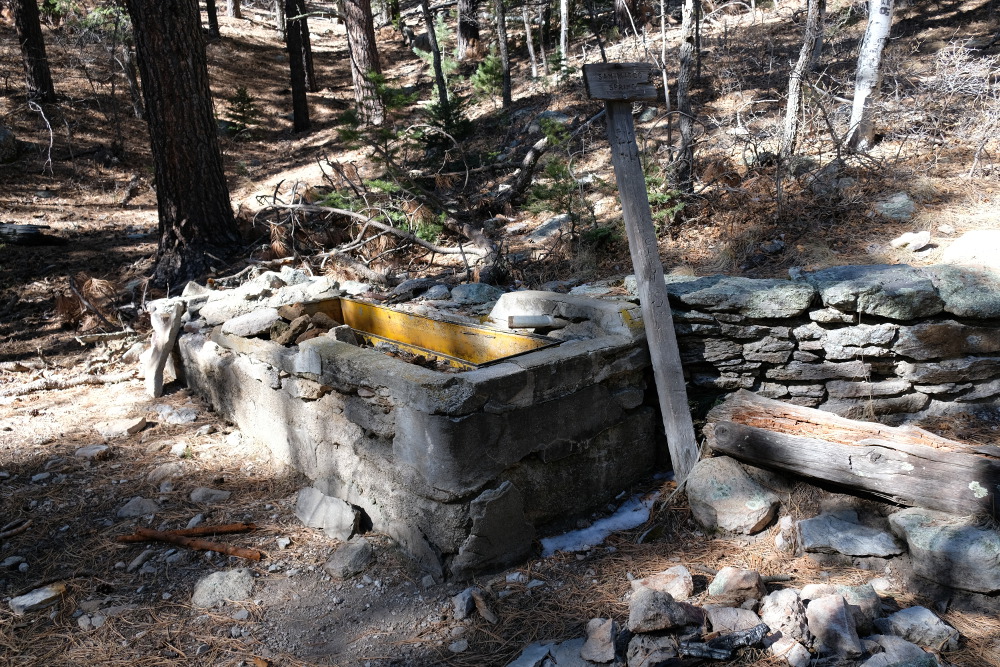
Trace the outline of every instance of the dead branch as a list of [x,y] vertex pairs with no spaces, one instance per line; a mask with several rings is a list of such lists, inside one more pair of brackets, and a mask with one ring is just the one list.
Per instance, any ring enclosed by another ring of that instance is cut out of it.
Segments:
[[132,380],[135,376],[134,370],[125,373],[89,375],[73,378],[44,378],[28,384],[0,391],[0,397],[21,396],[40,391],[70,388],[83,385],[95,385],[112,384]]
[[0,539],[4,539],[15,536],[24,532],[32,525],[32,520],[28,519],[18,519],[5,524],[0,531]]
[[[184,537],[196,537],[208,535],[227,534],[231,534],[256,531],[256,525],[252,523],[235,523],[230,524],[211,526],[197,526],[192,528],[178,529],[160,532],[166,534]],[[115,538],[119,542],[128,543],[150,541],[154,539],[140,533],[128,535],[122,535]]]
[[113,329],[117,327],[112,323],[92,304],[84,296],[77,287],[73,276],[68,276],[69,286],[71,291],[86,309],[94,313],[103,324],[109,328]]
[[260,561],[263,555],[260,551],[254,549],[238,547],[216,542],[144,528],[137,528],[136,533],[152,541],[159,541],[177,545],[196,550],[212,551],[226,555],[234,556],[255,561]]

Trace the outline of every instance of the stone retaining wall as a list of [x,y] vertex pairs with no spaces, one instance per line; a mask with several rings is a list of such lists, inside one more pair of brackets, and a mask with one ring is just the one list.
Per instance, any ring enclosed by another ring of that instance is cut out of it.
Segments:
[[680,348],[692,391],[716,395],[742,388],[770,397],[855,418],[889,415],[936,414],[1000,405],[1000,278],[986,271],[945,265],[921,269],[905,266],[838,267],[800,275],[798,280],[759,280],[730,277],[667,277]]

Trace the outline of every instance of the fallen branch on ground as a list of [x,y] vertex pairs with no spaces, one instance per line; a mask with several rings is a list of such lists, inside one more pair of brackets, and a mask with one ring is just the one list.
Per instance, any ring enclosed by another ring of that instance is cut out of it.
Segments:
[[[172,535],[184,537],[195,537],[209,535],[242,533],[256,530],[256,525],[252,523],[235,523],[215,526],[199,526],[191,528],[162,531],[162,533]],[[134,534],[117,536],[117,541],[127,543],[149,541],[153,539],[139,532]]]
[[45,378],[20,386],[16,386],[0,391],[0,397],[20,396],[40,391],[59,389],[66,389],[83,385],[95,385],[112,384],[127,381],[135,377],[135,371],[129,371],[124,373],[111,374],[89,375],[73,378]]
[[255,561],[260,561],[263,555],[260,551],[254,549],[238,547],[168,532],[158,531],[145,528],[137,528],[135,533],[150,541],[159,541],[177,545],[196,550],[212,551],[226,555],[234,556]]
[[8,523],[1,528],[0,529],[0,539],[4,539],[15,536],[24,532],[32,525],[32,520],[28,519],[18,519]]

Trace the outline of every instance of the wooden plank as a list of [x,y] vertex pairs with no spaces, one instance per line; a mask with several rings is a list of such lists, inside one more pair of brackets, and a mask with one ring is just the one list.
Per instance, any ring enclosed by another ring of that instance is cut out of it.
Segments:
[[658,397],[672,464],[678,483],[682,484],[698,459],[698,449],[687,398],[686,387],[667,294],[644,176],[638,153],[630,102],[607,101],[608,135],[630,251],[637,280],[638,292]]
[[653,65],[646,63],[598,63],[584,65],[583,74],[588,96],[592,99],[611,101],[647,101],[656,100],[658,96],[656,88],[652,81],[658,71]]
[[[963,515],[982,514],[998,518],[997,492],[1000,487],[1000,458],[983,454],[984,448],[946,439],[913,427],[894,428],[877,424],[849,420],[817,410],[789,405],[755,396],[747,392],[739,392],[711,412],[704,432],[707,444],[711,449],[756,466],[824,481],[877,496],[901,504]],[[765,414],[769,406],[774,406],[774,419],[768,419]],[[734,421],[717,421],[722,416]],[[760,428],[764,423],[776,428]]]

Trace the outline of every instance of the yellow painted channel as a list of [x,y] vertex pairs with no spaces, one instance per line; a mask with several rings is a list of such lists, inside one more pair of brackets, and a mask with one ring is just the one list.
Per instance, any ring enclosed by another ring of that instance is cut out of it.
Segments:
[[509,332],[489,327],[449,322],[399,311],[386,307],[343,298],[339,298],[313,305],[309,310],[321,311],[338,321],[348,325],[369,342],[380,340],[388,341],[407,351],[426,356],[436,356],[458,368],[471,369],[514,356],[554,345],[559,342],[541,336]]

